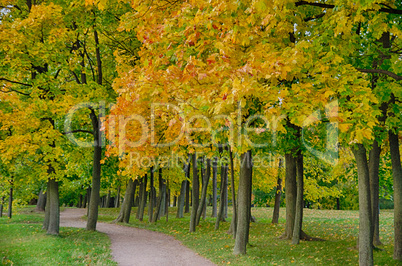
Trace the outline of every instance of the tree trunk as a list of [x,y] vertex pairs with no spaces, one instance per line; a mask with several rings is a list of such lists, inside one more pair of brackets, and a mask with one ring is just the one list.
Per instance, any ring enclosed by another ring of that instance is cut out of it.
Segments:
[[147,184],[147,175],[145,174],[143,178],[142,185],[141,189],[142,189],[140,197],[141,197],[140,201],[139,212],[139,218],[138,216],[139,221],[143,221],[144,211],[146,205],[147,199],[147,190],[146,192]]
[[166,193],[166,186],[162,177],[162,168],[159,168],[159,195],[156,208],[155,207],[155,212],[153,216],[153,222],[156,222],[159,218],[160,220],[160,215],[163,201],[163,197]]
[[3,211],[4,203],[4,196],[3,196],[0,201],[0,219],[3,215]]
[[225,220],[228,216],[228,191],[229,193],[228,186],[228,169],[227,172],[225,176],[226,179],[225,182],[224,190],[225,188],[224,199],[224,215],[223,213]]
[[203,213],[204,209],[205,206],[206,208],[206,204],[207,190],[211,173],[211,160],[209,159],[207,159],[206,171],[201,170],[202,174],[202,188],[201,199],[197,212],[196,221],[196,225],[198,225],[200,221],[202,213]]
[[48,179],[47,184],[47,192],[46,202],[45,215],[43,224],[42,229],[47,231],[49,226],[50,216],[50,197],[49,193],[50,189],[50,183],[49,185],[50,179]]
[[[13,184],[11,183],[11,186],[9,190],[9,196],[8,211],[8,218],[10,218],[11,220],[12,216],[12,212],[13,196]],[[14,181],[10,181],[12,182]]]
[[[225,194],[224,196],[225,190],[223,189],[221,189],[220,200],[219,210],[217,216],[217,218],[215,224],[215,230],[218,230],[219,228],[220,221],[225,221],[224,216],[224,210],[225,200],[224,202]],[[224,187],[227,179],[225,177],[227,174],[228,170],[228,166],[226,165],[222,165],[221,170],[221,187]]]
[[372,221],[372,225],[373,243],[375,246],[382,245],[379,235],[379,170],[380,158],[381,148],[376,140],[373,141],[372,148],[369,154],[369,166],[370,187],[371,203]]
[[214,157],[213,164],[212,163],[213,177],[213,186],[212,203],[212,217],[217,217],[217,169],[218,171],[217,164],[217,157]]
[[115,202],[114,204],[115,208],[121,207],[120,206],[120,184],[117,189],[117,193],[115,198]]
[[[184,213],[189,213],[190,211],[190,183],[187,179],[186,182],[186,186],[185,203],[185,208]],[[188,178],[189,179],[189,172],[188,174]]]
[[166,214],[166,222],[168,222],[169,213],[170,199],[170,193],[169,184],[169,180],[167,180],[166,190],[167,190],[165,211],[166,211],[165,216]]
[[153,201],[155,191],[154,186],[154,169],[152,166],[150,169],[150,186],[149,201],[148,214],[149,218],[149,222],[152,222],[153,218],[154,200]]
[[41,189],[38,196],[38,200],[36,208],[36,211],[44,212],[45,211],[46,201],[46,190],[45,193],[42,187]]
[[114,222],[120,222],[129,223],[129,221],[131,213],[132,204],[136,187],[138,183],[138,180],[133,181],[131,178],[128,181],[128,182],[124,199],[119,215],[115,220]]
[[109,189],[108,192],[108,193],[106,197],[105,203],[105,207],[108,208],[109,208],[111,199],[111,193]]
[[231,186],[232,198],[233,212],[229,233],[232,234],[234,239],[236,238],[237,222],[237,208],[235,190],[235,186],[234,169],[234,165],[233,154],[231,149],[229,149],[230,162],[231,176]]
[[288,239],[292,239],[293,235],[296,207],[296,197],[297,193],[296,180],[296,160],[290,152],[289,154],[285,154],[286,174],[285,183],[286,191],[285,189],[286,205],[286,223],[285,232],[282,238]]
[[292,244],[299,244],[302,227],[303,213],[303,206],[304,208],[303,199],[303,177],[304,179],[303,170],[303,155],[301,151],[299,151],[297,157],[296,165],[297,177],[297,188],[296,209],[294,227],[292,240]]
[[193,173],[192,184],[192,207],[190,221],[190,232],[195,232],[196,230],[196,218],[199,202],[199,180],[198,173],[197,160],[197,156],[195,152],[192,156]]
[[184,216],[183,214],[185,201],[186,187],[187,183],[185,179],[181,184],[180,194],[178,198],[178,205],[176,218],[183,218]]
[[356,161],[358,173],[359,199],[359,237],[358,241],[359,249],[359,265],[373,265],[373,249],[372,224],[371,203],[370,190],[369,175],[369,171],[367,161],[366,151],[365,147],[361,144],[357,144],[352,150],[354,154]]
[[389,142],[391,155],[392,169],[393,175],[394,197],[394,256],[393,256],[395,260],[402,261],[402,174],[401,159],[399,149],[399,145],[398,132],[394,133],[391,131],[389,131]]
[[238,213],[237,230],[234,249],[233,253],[236,255],[241,254],[246,254],[246,248],[248,241],[249,235],[249,231],[251,204],[251,198],[252,176],[252,165],[251,151],[241,153],[241,162],[239,182],[238,199]]
[[45,209],[49,209],[49,221],[47,229],[47,234],[57,235],[59,234],[60,218],[59,199],[58,182],[55,181],[55,179],[49,179],[48,184],[47,193],[49,194],[46,196],[50,198],[48,207]]
[[275,200],[273,214],[272,223],[277,225],[279,218],[280,205],[282,192],[282,186],[281,171],[283,166],[282,165],[282,159],[280,158],[279,160],[278,173],[276,191],[275,196]]

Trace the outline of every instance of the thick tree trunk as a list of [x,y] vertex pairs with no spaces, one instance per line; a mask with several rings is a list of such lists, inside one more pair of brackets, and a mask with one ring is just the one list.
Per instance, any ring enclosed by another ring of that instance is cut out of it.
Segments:
[[281,157],[279,160],[278,173],[276,190],[274,207],[273,212],[272,224],[277,224],[279,219],[280,204],[281,200],[282,190],[282,184],[281,173],[283,165],[282,161]]
[[394,195],[394,256],[393,256],[395,260],[402,261],[402,174],[401,159],[399,149],[398,131],[396,134],[389,130],[389,141],[391,157],[393,177]]
[[11,220],[12,216],[12,212],[13,196],[13,186],[12,184],[9,190],[9,196],[8,211],[8,218],[10,218]]
[[200,221],[201,216],[204,210],[204,207],[206,207],[207,190],[211,173],[211,160],[209,159],[207,159],[206,171],[201,170],[202,174],[202,190],[201,199],[197,212],[196,221],[196,225],[198,225]]
[[36,211],[44,212],[45,211],[46,201],[46,194],[47,194],[45,190],[45,193],[42,187],[41,189],[38,196],[38,200],[36,208]]
[[153,218],[154,200],[153,201],[155,191],[154,186],[154,169],[152,166],[150,169],[150,186],[149,199],[148,214],[149,218],[149,222],[152,222]]
[[192,207],[190,221],[190,232],[195,232],[196,230],[196,218],[199,202],[199,180],[198,173],[197,160],[197,156],[195,152],[192,156],[193,173],[192,184]]
[[285,183],[286,191],[285,189],[286,205],[286,221],[285,232],[282,237],[286,239],[292,239],[293,235],[296,207],[296,198],[297,194],[296,177],[296,158],[290,153],[285,155],[286,173]]
[[178,205],[176,218],[182,218],[184,217],[183,213],[184,211],[185,197],[186,191],[186,187],[187,183],[185,179],[181,184],[180,194],[178,198]]
[[303,181],[304,177],[303,170],[303,154],[299,150],[297,157],[296,165],[297,177],[297,188],[296,209],[294,227],[292,239],[292,244],[299,244],[301,232],[302,231],[303,209],[304,206],[303,201]]
[[48,184],[47,192],[48,194],[47,198],[48,196],[50,198],[48,207],[46,209],[50,208],[49,209],[49,221],[47,229],[47,234],[57,235],[59,234],[60,218],[59,199],[58,182],[55,181],[55,179],[49,179]]
[[235,190],[235,186],[234,169],[234,165],[233,154],[230,148],[229,151],[230,160],[231,180],[231,184],[232,200],[233,212],[229,233],[232,234],[234,239],[236,238],[237,222],[237,208]]
[[129,223],[129,221],[131,213],[132,204],[136,187],[138,183],[138,180],[133,181],[131,178],[128,181],[128,182],[124,199],[119,215],[115,220],[114,222],[120,222]]
[[[215,224],[215,230],[217,230],[219,229],[219,225],[221,221],[225,221],[224,216],[224,211],[225,203],[224,199],[225,197],[224,193],[227,192],[223,189],[221,189],[220,199],[220,203],[218,212]],[[221,170],[221,187],[224,187],[227,179],[225,177],[227,174],[228,170],[228,166],[226,165],[222,165]]]
[[[189,213],[190,211],[190,184],[189,180],[186,180],[186,186],[185,203],[185,208],[184,213]],[[189,177],[189,172],[188,174],[188,179]]]
[[252,169],[251,150],[242,154],[241,155],[241,162],[239,182],[238,201],[238,219],[237,230],[234,249],[233,253],[236,255],[239,254],[246,254],[246,248],[248,241],[249,235],[249,231],[251,204],[251,198],[252,176]]
[[354,154],[356,161],[358,173],[359,199],[359,238],[358,242],[359,248],[359,265],[363,265],[368,266],[373,265],[373,250],[372,223],[371,204],[370,189],[369,176],[369,172],[365,147],[361,144],[357,144],[352,150]]
[[217,174],[218,170],[217,161],[218,160],[217,157],[214,157],[212,165],[212,174],[213,178],[212,183],[213,187],[212,202],[212,217],[217,217]]
[[147,190],[146,192],[147,184],[147,176],[145,173],[145,176],[141,179],[143,179],[142,184],[141,190],[142,189],[140,197],[141,197],[140,201],[139,212],[139,218],[138,216],[139,221],[143,221],[144,212],[147,201]]
[[373,243],[375,246],[382,245],[379,235],[379,170],[380,158],[381,148],[376,140],[374,140],[372,147],[369,154],[369,166],[370,187],[371,203],[372,221],[372,225]]

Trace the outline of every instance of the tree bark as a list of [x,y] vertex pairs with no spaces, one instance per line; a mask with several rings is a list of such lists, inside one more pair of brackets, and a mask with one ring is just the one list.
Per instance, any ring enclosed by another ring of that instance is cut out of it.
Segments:
[[369,154],[369,169],[370,187],[371,203],[372,221],[372,225],[373,243],[375,246],[382,245],[379,235],[379,170],[380,158],[381,148],[376,140],[373,141],[372,148]]
[[182,218],[184,217],[183,213],[184,211],[185,197],[186,191],[186,187],[187,183],[185,179],[181,184],[180,194],[178,198],[178,205],[176,218]]
[[304,179],[303,170],[303,155],[301,151],[299,151],[297,157],[296,163],[297,179],[297,188],[296,209],[294,227],[292,240],[292,244],[299,244],[302,227],[303,213],[303,206],[304,208],[303,199],[303,177]]
[[241,155],[241,162],[239,182],[238,201],[238,219],[237,230],[234,249],[233,253],[236,255],[241,254],[246,254],[246,247],[248,242],[249,236],[250,213],[251,209],[251,197],[252,175],[252,165],[251,150],[242,154]]
[[[186,182],[186,186],[185,203],[185,208],[184,213],[189,213],[190,211],[190,183],[187,179]],[[189,172],[188,174],[188,178],[189,179]]]
[[197,212],[196,221],[196,225],[198,225],[200,221],[201,216],[204,210],[204,207],[206,207],[206,202],[207,190],[211,173],[211,160],[209,159],[207,159],[206,171],[201,170],[201,172],[205,172],[202,175],[202,190],[201,199]]
[[281,200],[282,190],[282,185],[281,172],[283,165],[281,157],[279,160],[278,173],[276,191],[275,196],[275,200],[273,214],[272,222],[273,224],[277,224],[279,219],[280,204]]
[[365,147],[361,144],[357,144],[356,146],[352,148],[356,161],[358,173],[359,199],[359,243],[359,265],[373,265],[373,248],[372,223],[371,204],[370,189],[369,176],[369,172]]
[[114,204],[115,208],[121,207],[120,206],[120,184],[117,189],[116,197],[115,198],[115,202]]
[[43,188],[41,188],[41,189],[38,196],[38,200],[36,208],[36,211],[44,212],[45,211],[46,201],[46,194],[47,194],[45,190],[45,193]]
[[109,188],[108,193],[106,197],[105,203],[105,207],[108,208],[109,208],[111,199],[111,192]]
[[9,191],[9,196],[8,211],[8,218],[12,219],[12,212],[13,196],[13,181],[10,181],[11,185]]
[[49,199],[49,206],[48,204],[49,212],[49,221],[47,229],[47,234],[56,235],[60,234],[59,233],[60,219],[59,198],[58,183],[55,179],[50,179],[49,177],[48,185],[48,189],[47,191]]
[[152,222],[153,218],[153,213],[154,205],[153,207],[154,202],[153,200],[155,191],[154,186],[154,169],[152,166],[150,169],[150,186],[149,201],[148,214],[149,218],[149,222]]
[[401,159],[399,150],[399,146],[398,131],[395,133],[389,130],[389,141],[391,157],[393,177],[394,195],[394,254],[393,258],[396,260],[402,261],[402,174]]
[[49,226],[50,216],[50,193],[49,195],[50,187],[50,183],[49,185],[50,179],[48,179],[47,184],[47,192],[46,202],[45,215],[43,224],[42,229],[47,231]]
[[139,218],[138,216],[139,221],[143,221],[144,211],[146,205],[147,199],[147,190],[146,192],[147,184],[147,175],[145,174],[143,178],[142,185],[141,189],[142,189],[140,197],[141,197],[140,201],[139,212]]
[[0,201],[0,219],[3,215],[3,211],[4,203],[4,196],[3,196]]
[[129,221],[131,213],[132,204],[136,187],[138,183],[138,180],[133,181],[131,178],[128,181],[128,182],[125,195],[121,209],[119,215],[114,221],[115,222],[120,222],[129,223]]
[[196,230],[196,219],[197,211],[199,203],[199,180],[198,173],[197,160],[197,156],[195,152],[192,155],[193,174],[192,183],[192,207],[190,221],[190,232],[195,232]]
[[214,157],[212,166],[213,178],[213,186],[212,203],[212,217],[217,217],[217,169],[218,171],[217,164],[217,157]]
[[234,239],[236,238],[237,222],[237,208],[235,190],[235,186],[234,169],[234,165],[233,154],[231,149],[229,149],[230,162],[231,178],[231,186],[232,198],[233,212],[229,233],[232,234]]
[[162,168],[159,168],[159,195],[157,205],[155,209],[155,212],[153,216],[153,222],[156,222],[159,218],[160,220],[160,215],[163,201],[163,197],[166,193],[166,185],[164,184],[164,180],[162,177]]
[[285,183],[286,191],[285,189],[286,205],[286,223],[285,232],[283,238],[287,239],[291,239],[293,237],[294,221],[295,221],[296,203],[297,190],[296,183],[296,158],[290,153],[285,155],[286,173]]
[[[225,199],[224,201],[225,196],[224,193],[227,192],[223,189],[221,189],[220,199],[220,203],[218,212],[215,224],[215,230],[218,230],[219,228],[220,221],[225,221],[224,215]],[[224,187],[227,179],[225,177],[227,174],[228,170],[228,166],[226,165],[222,165],[221,170],[221,187]]]

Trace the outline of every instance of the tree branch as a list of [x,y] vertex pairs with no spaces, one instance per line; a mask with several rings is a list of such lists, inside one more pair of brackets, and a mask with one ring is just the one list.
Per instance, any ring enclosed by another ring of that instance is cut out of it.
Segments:
[[398,81],[401,80],[402,80],[402,76],[400,76],[392,72],[387,70],[377,69],[365,69],[355,68],[359,71],[365,73],[373,73],[384,74],[392,78],[393,78]]
[[93,133],[92,131],[84,130],[75,130],[71,131],[62,133],[64,135],[76,133],[86,133],[94,135],[93,134]]

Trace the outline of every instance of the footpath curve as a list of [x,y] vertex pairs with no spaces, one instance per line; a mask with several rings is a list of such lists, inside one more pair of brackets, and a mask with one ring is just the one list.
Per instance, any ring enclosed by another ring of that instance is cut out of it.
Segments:
[[[182,266],[189,265],[204,266],[214,265],[212,262],[202,257],[183,245],[177,240],[170,236],[157,232],[137,228],[114,224],[104,223],[97,223],[97,230],[108,235],[111,240],[111,247],[113,259],[121,266],[126,266],[147,265],[151,266],[156,265],[171,266],[182,265]],[[60,215],[60,226],[65,227],[70,227],[85,228],[86,222],[80,219],[86,214],[86,209],[65,209]]]

